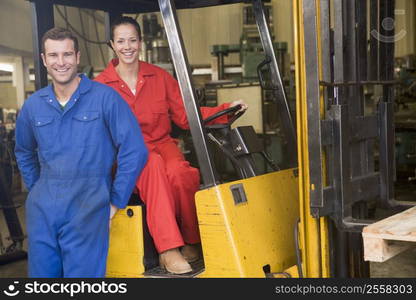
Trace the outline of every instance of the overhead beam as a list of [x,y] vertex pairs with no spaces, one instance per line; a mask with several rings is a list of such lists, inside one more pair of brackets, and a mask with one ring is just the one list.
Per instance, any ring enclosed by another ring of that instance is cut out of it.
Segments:
[[[79,0],[28,0],[31,1],[48,2],[57,5],[62,5],[95,10],[101,10],[109,12],[114,11],[121,11],[121,13],[138,13],[159,12],[159,7],[158,2],[154,0]],[[207,7],[212,6],[232,4],[245,2],[241,0],[175,0],[175,5],[177,9],[183,9]],[[263,2],[271,2],[267,0]]]

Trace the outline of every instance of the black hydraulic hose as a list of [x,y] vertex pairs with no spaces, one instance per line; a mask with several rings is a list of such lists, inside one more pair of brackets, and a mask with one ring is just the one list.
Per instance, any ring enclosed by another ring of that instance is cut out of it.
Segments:
[[[94,26],[97,40],[99,40],[99,35],[97,23],[97,20],[94,13],[92,15],[94,22]],[[103,66],[105,67],[106,66],[106,62],[102,48],[102,45],[100,44],[98,45],[101,57],[103,62]]]
[[80,37],[84,40],[90,43],[97,44],[106,44],[107,46],[107,41],[94,41],[88,38],[84,35],[82,34],[75,28],[71,24],[67,19],[59,8],[60,7],[56,6],[57,11],[60,16],[65,20],[68,27]]
[[89,10],[88,9],[84,9],[83,12],[88,15],[92,17],[98,21],[99,23],[103,24],[105,23],[104,20],[100,20],[95,14],[95,12],[89,12]]
[[68,17],[67,8],[68,7],[64,6],[64,16],[63,18],[66,24],[66,29],[69,29],[69,24]]
[[[80,21],[82,33],[85,37],[85,30],[83,21],[81,8],[78,8]],[[87,45],[87,41],[84,40],[84,45],[86,52],[89,65],[92,66],[92,63],[89,51]]]

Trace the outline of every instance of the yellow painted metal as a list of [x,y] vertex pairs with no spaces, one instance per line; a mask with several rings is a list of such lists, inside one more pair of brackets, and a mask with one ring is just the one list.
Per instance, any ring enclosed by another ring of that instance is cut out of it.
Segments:
[[[297,121],[298,149],[299,178],[300,224],[299,228],[300,240],[300,247],[302,251],[303,273],[304,277],[325,277],[329,276],[329,259],[328,242],[327,221],[322,218],[320,220],[312,218],[310,210],[310,190],[315,188],[310,185],[309,170],[307,112],[308,110],[306,93],[307,83],[305,64],[304,28],[303,15],[303,0],[293,0],[295,44],[295,61],[296,93]],[[316,1],[318,14],[316,19],[319,20],[319,1]],[[318,32],[318,53],[320,53],[319,40],[319,29]],[[318,58],[320,68],[320,58]]]
[[[296,263],[296,253],[294,247],[294,227],[299,216],[298,197],[298,181],[294,169],[289,169],[220,185],[197,192],[196,197],[196,204],[205,265],[205,271],[198,277],[265,277],[263,266],[270,265],[272,272],[282,272]],[[235,204],[230,187],[236,184],[242,184],[247,198],[247,202]]]
[[142,222],[142,206],[127,206],[126,208],[118,211],[112,219],[110,231],[110,244],[107,262],[107,268],[106,277],[114,278],[125,277],[133,278],[134,277],[143,277],[144,269],[143,261],[144,253],[144,248]]
[[328,224],[328,220],[326,217],[322,217],[321,219],[320,217],[320,227],[321,233],[320,231],[321,239],[321,254],[322,272],[321,277],[325,278],[329,278],[331,276],[330,269],[330,255],[329,257],[330,250],[329,239]]
[[[299,278],[299,274],[297,265],[294,265],[288,268],[289,269],[284,270],[284,273],[288,274],[291,278]],[[284,276],[279,276],[280,278],[284,278]],[[279,277],[277,276],[276,276],[274,277]]]
[[[296,101],[297,138],[298,144],[298,166],[300,166],[299,171],[299,199],[300,221],[303,222],[305,213],[304,210],[304,187],[303,178],[304,178],[303,157],[304,137],[302,123],[302,114],[304,110],[301,109],[301,99],[306,99],[305,91],[299,87],[304,85],[305,78],[300,75],[302,70],[301,66],[304,56],[302,55],[303,35],[299,5],[303,4],[298,0],[293,0],[294,37],[294,46],[295,68]],[[306,242],[305,235],[305,227],[299,225],[299,246],[302,251],[302,272],[306,273],[305,259],[306,261],[306,254],[304,250]]]

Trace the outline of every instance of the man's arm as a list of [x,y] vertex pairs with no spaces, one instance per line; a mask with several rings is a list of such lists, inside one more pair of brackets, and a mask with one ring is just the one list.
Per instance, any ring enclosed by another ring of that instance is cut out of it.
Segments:
[[18,165],[19,168],[27,189],[30,190],[39,178],[40,174],[40,167],[37,154],[37,144],[36,140],[34,136],[33,128],[31,125],[27,110],[24,106],[20,112],[17,119],[16,125],[15,138],[16,142],[15,145],[15,153]]
[[117,149],[117,168],[111,191],[111,204],[119,208],[125,208],[135,185],[136,181],[147,161],[148,155],[148,151],[145,145],[143,137],[137,120],[126,103],[117,92],[113,91],[110,96],[115,101],[109,101],[109,105],[106,105],[106,121],[114,143]]

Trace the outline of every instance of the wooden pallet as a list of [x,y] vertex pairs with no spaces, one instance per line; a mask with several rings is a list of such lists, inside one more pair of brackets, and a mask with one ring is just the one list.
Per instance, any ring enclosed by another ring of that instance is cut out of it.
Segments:
[[383,262],[412,247],[416,246],[416,207],[413,207],[402,212],[364,227],[362,233],[364,245],[364,258],[366,261]]

